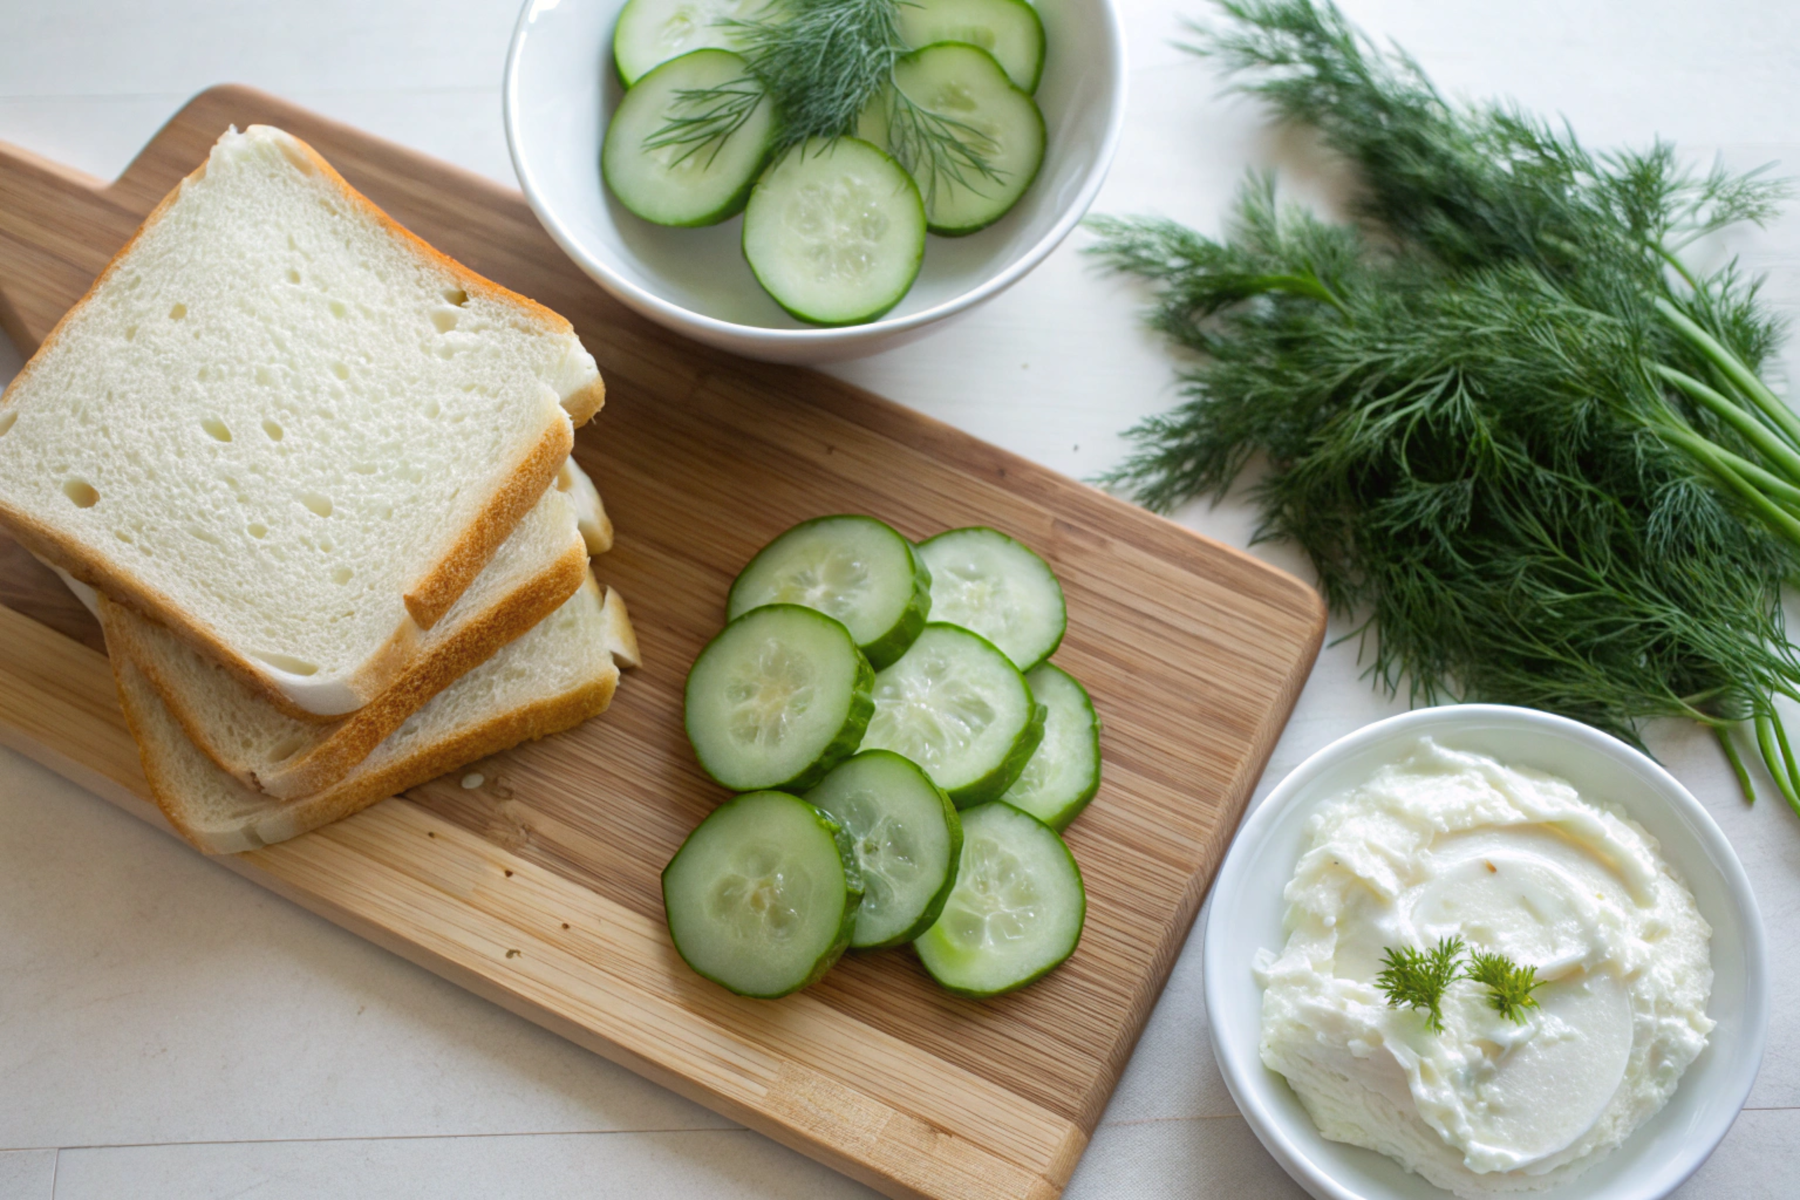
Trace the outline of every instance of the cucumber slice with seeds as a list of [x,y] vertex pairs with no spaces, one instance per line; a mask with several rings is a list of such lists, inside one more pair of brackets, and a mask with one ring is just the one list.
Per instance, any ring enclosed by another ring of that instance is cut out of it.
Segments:
[[930,577],[911,542],[883,522],[867,516],[840,515],[812,519],[789,529],[760,550],[734,581],[728,599],[728,617],[735,618],[758,607],[774,603],[792,603],[814,608],[844,623],[874,668],[881,669],[901,656],[925,624],[930,607]]
[[[704,48],[665,63],[649,73],[624,98],[608,126],[602,150],[602,176],[614,195],[636,215],[661,226],[693,227],[716,224],[742,211],[773,148],[775,129],[774,105],[740,56],[723,50]],[[716,120],[699,118],[717,107],[724,115]]]
[[1026,674],[1034,696],[1048,709],[1044,738],[1017,781],[1000,799],[1046,822],[1053,830],[1063,831],[1095,796],[1100,783],[1101,765],[1099,744],[1100,724],[1088,693],[1075,678],[1060,668],[1046,662]]
[[849,943],[862,893],[861,880],[842,829],[819,809],[789,794],[765,791],[739,796],[714,811],[688,837],[661,875],[666,917],[674,947],[696,972],[738,994],[775,999],[807,986],[825,974]]
[[773,605],[754,610],[732,622],[701,651],[690,671],[685,688],[685,726],[701,765],[716,781],[738,792],[765,789],[804,790],[857,748],[871,714],[872,671],[845,626],[816,610],[795,605]]
[[889,946],[911,941],[934,924],[954,884],[963,836],[955,806],[915,763],[890,751],[869,749],[841,763],[805,798],[838,822],[847,836],[865,887],[851,944],[856,949]]
[[989,527],[972,527],[942,533],[921,543],[918,549],[932,576],[932,620],[959,625],[977,632],[999,646],[1021,670],[1028,671],[1047,659],[1060,644],[1066,628],[1066,603],[1060,584],[1048,564],[1027,546]]
[[1086,896],[1079,868],[1061,838],[1045,824],[1001,801],[963,812],[964,841],[957,883],[937,922],[914,943],[924,967],[942,987],[960,995],[983,998],[1009,992],[1037,980],[1066,960],[1077,947],[1085,920]]
[[[1045,156],[1046,132],[1043,116],[1030,95],[1013,84],[994,57],[976,46],[943,41],[899,58],[893,70],[893,84],[872,96],[858,116],[857,135],[886,148],[912,175],[924,199],[930,231],[943,236],[961,236],[983,229],[1009,211],[1034,180]],[[985,164],[986,171],[977,171],[964,154],[932,153],[942,149],[946,134],[962,144]]]
[[896,305],[908,292],[922,264],[926,230],[925,208],[912,178],[888,153],[855,137],[810,139],[784,152],[755,184],[746,211],[742,239],[743,253],[757,280],[773,299],[796,318],[820,325],[850,325],[874,320]]
[[898,8],[898,26],[902,41],[915,50],[944,41],[970,44],[991,53],[1016,87],[1028,93],[1036,91],[1042,71],[1046,45],[1043,24],[1034,7],[1025,0],[908,0]]
[[760,11],[768,0],[629,0],[618,17],[613,40],[614,62],[621,81],[627,88],[633,87],[646,73],[662,63],[702,48],[737,49],[735,30],[726,21],[747,19]]
[[893,750],[916,763],[962,808],[996,798],[1014,783],[1042,739],[1047,714],[1011,661],[983,637],[957,626],[930,623],[899,660],[876,675],[873,693],[875,710],[863,738],[864,748]]

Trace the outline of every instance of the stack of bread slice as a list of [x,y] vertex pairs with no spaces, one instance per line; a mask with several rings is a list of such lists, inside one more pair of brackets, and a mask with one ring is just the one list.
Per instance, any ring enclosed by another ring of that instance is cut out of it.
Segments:
[[598,412],[605,394],[597,368],[566,321],[434,252],[347,185],[308,145],[277,129],[255,126],[223,135],[205,162],[166,198],[0,398],[0,524],[88,598],[103,627],[121,701],[156,800],[176,830],[207,852],[235,852],[294,836],[511,745],[562,730],[604,710],[637,649],[622,599],[594,583],[588,556],[609,549],[613,533],[594,485],[569,457],[575,428]]

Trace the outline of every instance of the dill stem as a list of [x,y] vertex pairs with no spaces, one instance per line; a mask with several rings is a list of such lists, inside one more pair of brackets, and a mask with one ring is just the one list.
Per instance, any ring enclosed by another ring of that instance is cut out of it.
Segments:
[[1796,794],[1792,780],[1782,765],[1777,748],[1774,743],[1773,723],[1767,714],[1759,713],[1754,717],[1754,726],[1760,753],[1768,772],[1786,801],[1796,812],[1800,814],[1800,795]]
[[1748,770],[1732,739],[1730,724],[1725,722],[1714,722],[1711,727],[1735,773],[1739,785],[1748,805],[1754,805],[1756,797]]
[[1712,362],[1767,415],[1793,445],[1800,446],[1800,419],[1738,358],[1666,298],[1656,296],[1654,303],[1660,313],[1697,349]]
[[1662,432],[1687,448],[1690,453],[1751,505],[1771,528],[1800,548],[1800,520],[1770,499],[1722,459],[1716,447],[1702,439],[1672,428],[1665,428]]
[[1709,386],[1681,372],[1661,364],[1650,364],[1648,369],[1711,410],[1751,442],[1792,480],[1800,481],[1800,452],[1777,436],[1742,408]]

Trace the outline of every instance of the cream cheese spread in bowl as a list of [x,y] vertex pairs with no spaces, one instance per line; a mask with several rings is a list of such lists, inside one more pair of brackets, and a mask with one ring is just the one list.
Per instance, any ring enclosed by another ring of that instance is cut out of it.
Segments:
[[[1705,1010],[1713,982],[1709,927],[1689,890],[1660,855],[1657,841],[1633,820],[1587,799],[1567,781],[1420,738],[1396,760],[1318,808],[1306,823],[1306,847],[1285,889],[1287,944],[1259,954],[1255,976],[1262,989],[1260,1058],[1287,1080],[1324,1137],[1380,1151],[1440,1187],[1466,1197],[1554,1187],[1597,1163],[1667,1102],[1714,1027]],[[1515,1019],[1498,1011],[1487,986],[1460,976],[1442,992],[1440,1032],[1420,1009],[1394,1006],[1376,982],[1390,949],[1429,949],[1460,938],[1470,952],[1500,952],[1544,981]]]

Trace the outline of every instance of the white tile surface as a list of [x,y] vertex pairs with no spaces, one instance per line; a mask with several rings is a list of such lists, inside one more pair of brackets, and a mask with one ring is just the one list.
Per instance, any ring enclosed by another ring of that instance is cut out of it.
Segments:
[[52,1200],[59,1151],[53,1149],[0,1152],[0,1200]]
[[491,1200],[527,1196],[534,1200],[674,1200],[726,1196],[741,1200],[874,1200],[875,1193],[756,1134],[733,1130],[668,1133],[629,1133],[184,1145],[63,1151],[57,1176],[56,1200],[218,1200],[252,1194],[258,1200],[311,1200],[316,1197],[354,1195],[360,1200]]
[[[44,1163],[56,1168],[57,1196],[577,1195],[866,1196],[857,1186],[565,1044],[253,888],[37,768],[0,751],[0,1147],[35,1148],[0,1158],[0,1200],[48,1195]],[[218,81],[247,82],[510,183],[497,99],[502,56],[517,7],[509,0],[165,0],[153,5],[114,0],[0,1],[0,138],[110,178],[189,94]],[[1799,170],[1800,7],[1785,0],[1346,0],[1353,18],[1406,44],[1451,92],[1511,95],[1542,112],[1566,114],[1593,144],[1671,136],[1697,162],[1718,151],[1735,167],[1781,158]],[[1135,285],[1095,273],[1076,236],[1023,285],[920,344],[837,369],[839,374],[1065,472],[1088,477],[1119,460],[1123,427],[1172,403],[1171,355],[1136,324]],[[1197,935],[1186,948],[1068,1194],[1072,1198],[1298,1196],[1237,1116],[1208,1049]],[[1134,70],[1127,135],[1097,211],[1164,213],[1210,229],[1248,166],[1275,166],[1296,194],[1331,200],[1337,175],[1297,138],[1266,130],[1252,107],[1220,96],[1217,76],[1168,44],[1201,1],[1123,0]],[[1712,743],[1690,727],[1656,729],[1651,746],[1718,818],[1746,863],[1774,946],[1775,997],[1800,996],[1800,821],[1773,801],[1745,810]],[[1778,1002],[1752,1105],[1683,1198],[1790,1196],[1800,1168],[1800,1007]],[[1401,707],[1367,689],[1350,644],[1324,651],[1257,795],[1328,740]],[[1767,232],[1736,234],[1727,248],[1770,275],[1769,298],[1800,317],[1800,208]],[[1243,546],[1253,518],[1236,500],[1179,513],[1188,525]],[[1254,552],[1305,574],[1293,551],[1275,545]],[[0,346],[0,380],[17,368]]]

